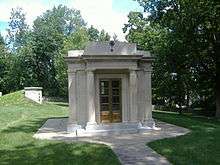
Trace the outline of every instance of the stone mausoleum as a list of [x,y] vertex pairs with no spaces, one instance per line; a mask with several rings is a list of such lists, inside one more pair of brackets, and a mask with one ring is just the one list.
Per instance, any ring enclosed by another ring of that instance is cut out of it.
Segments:
[[68,52],[68,55],[65,59],[68,65],[69,102],[69,117],[67,126],[67,130],[70,132],[76,131],[93,132],[112,131],[116,130],[137,131],[144,129],[149,129],[154,128],[154,122],[152,118],[151,85],[151,62],[153,61],[150,52],[137,50],[136,44],[132,43],[109,41],[111,42],[90,42],[84,50],[73,50]]

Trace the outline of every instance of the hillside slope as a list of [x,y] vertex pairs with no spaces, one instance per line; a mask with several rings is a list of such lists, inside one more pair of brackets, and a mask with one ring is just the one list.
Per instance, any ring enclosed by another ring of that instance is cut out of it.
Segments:
[[17,105],[23,105],[23,106],[27,105],[32,106],[30,105],[34,105],[38,104],[24,97],[24,92],[22,91],[17,91],[15,92],[1,96],[0,99],[0,106],[4,106]]

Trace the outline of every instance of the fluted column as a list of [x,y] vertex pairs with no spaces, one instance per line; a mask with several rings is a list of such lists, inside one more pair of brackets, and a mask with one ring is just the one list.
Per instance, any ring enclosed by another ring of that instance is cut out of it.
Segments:
[[138,116],[137,107],[137,75],[136,70],[130,70],[129,78],[129,82],[130,96],[130,121],[133,122],[137,122],[137,114]]
[[88,104],[88,124],[96,124],[96,120],[95,116],[96,118],[95,111],[95,87],[94,72],[93,70],[87,70],[87,96],[88,100],[87,98]]

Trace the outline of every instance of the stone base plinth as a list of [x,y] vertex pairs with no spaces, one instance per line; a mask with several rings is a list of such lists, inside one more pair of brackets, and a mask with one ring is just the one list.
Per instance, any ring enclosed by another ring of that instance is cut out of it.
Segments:
[[82,129],[81,125],[70,123],[68,123],[67,126],[67,132],[74,132],[80,129]]
[[139,122],[135,122],[115,123],[106,123],[108,124],[100,123],[101,124],[94,123],[90,123],[88,122],[84,129],[82,126],[74,124],[68,124],[67,127],[67,132],[72,133],[76,133],[78,137],[79,136],[84,136],[103,135],[113,134],[128,133],[134,133],[143,132],[148,130],[152,130],[159,129],[155,127],[155,124],[153,120],[151,120],[143,123]]
[[153,119],[148,119],[150,120],[147,120],[141,123],[141,127],[138,129],[141,131],[149,129],[158,130],[160,130],[160,128],[156,127],[155,122]]

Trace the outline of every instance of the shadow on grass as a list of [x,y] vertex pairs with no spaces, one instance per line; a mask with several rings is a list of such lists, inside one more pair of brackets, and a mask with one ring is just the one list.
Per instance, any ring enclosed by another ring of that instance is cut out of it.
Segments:
[[60,102],[62,101],[49,101],[47,102],[46,103],[55,105],[63,107],[68,107],[69,105],[68,100],[67,102],[65,101]]
[[219,145],[220,147],[220,141],[218,140],[220,136],[220,122],[213,118],[196,117],[192,116],[184,115],[174,114],[159,112],[154,112],[153,117],[159,120],[180,126],[187,128],[191,130],[191,132],[183,136],[168,139],[164,139],[151,142],[147,144],[149,146],[157,152],[164,156],[173,164],[178,164],[182,165],[189,164],[197,164],[202,165],[213,164],[220,164],[219,153],[220,155]]
[[66,117],[56,117],[52,118],[37,118],[33,120],[24,121],[15,126],[7,127],[7,129],[4,129],[0,132],[5,133],[14,133],[18,132],[27,133],[33,133],[37,132],[40,127],[49,119],[53,119],[68,118]]
[[19,132],[28,133],[32,133],[37,131],[40,126],[41,128],[41,124],[42,126],[44,122],[45,123],[47,119],[43,118],[37,118],[37,119],[29,121],[24,121],[15,126],[8,127],[0,132],[5,133],[14,133]]
[[160,112],[153,112],[153,117],[159,120],[173,124],[187,128],[188,128],[195,131],[199,131],[208,129],[217,128],[220,126],[220,121],[215,119],[216,118],[211,118],[197,117],[185,115],[175,114]]
[[16,147],[15,149],[7,150],[0,150],[0,164],[8,165],[9,164],[23,165],[30,164],[35,164],[46,165],[51,164],[55,165],[66,164],[86,165],[88,164],[105,165],[109,165],[120,164],[117,158],[111,150],[111,149],[103,145],[92,144],[82,143],[61,143],[55,142],[49,145],[46,141],[43,146],[36,143],[31,143],[21,146]]
[[68,107],[70,105],[67,103],[53,103],[58,106]]

